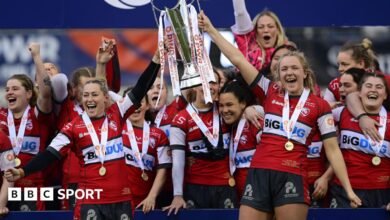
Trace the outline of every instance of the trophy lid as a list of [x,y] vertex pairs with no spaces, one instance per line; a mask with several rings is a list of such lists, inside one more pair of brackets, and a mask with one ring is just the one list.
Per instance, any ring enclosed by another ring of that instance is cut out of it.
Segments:
[[180,88],[183,90],[199,86],[203,83],[202,82],[200,76],[200,75],[196,70],[193,64],[191,63],[186,63],[188,64],[184,64],[184,72],[181,78],[180,83]]

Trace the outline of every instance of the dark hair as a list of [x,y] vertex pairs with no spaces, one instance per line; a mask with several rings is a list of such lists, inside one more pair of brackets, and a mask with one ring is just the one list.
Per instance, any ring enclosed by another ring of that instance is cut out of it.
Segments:
[[35,88],[35,86],[33,82],[30,77],[29,77],[25,74],[16,74],[8,78],[7,82],[13,79],[18,80],[25,89],[26,91],[30,91],[32,92],[32,96],[29,101],[29,103],[31,106],[35,106],[37,102],[38,94]]
[[366,72],[364,69],[358,68],[351,68],[347,70],[346,70],[344,74],[346,74],[351,75],[354,81],[357,85],[359,85],[361,81],[363,76]]
[[297,47],[293,46],[295,45],[289,44],[285,44],[281,45],[277,47],[276,47],[271,56],[270,58],[271,62],[277,52],[282,49],[287,49],[289,51],[298,51]]
[[220,94],[227,93],[231,93],[237,98],[240,103],[244,103],[247,105],[246,106],[255,104],[255,99],[252,92],[251,91],[248,86],[244,83],[242,78],[238,78],[236,79],[225,83],[225,84],[220,91]]
[[[145,112],[145,116],[144,117],[146,121],[150,121],[150,122],[154,123],[154,118],[152,113],[150,110],[150,109]],[[128,87],[123,91],[122,95],[124,98],[127,94],[128,93],[132,91],[132,89],[136,86],[132,85]],[[144,97],[145,100],[147,105],[151,104],[149,102],[147,92],[146,95]],[[140,107],[142,101],[140,101],[140,105],[137,107]]]
[[389,96],[390,94],[389,85],[388,85],[384,74],[372,72],[366,72],[362,77],[361,79],[358,87],[359,91],[360,91],[363,85],[367,80],[369,77],[380,78],[382,81],[385,87],[386,92],[387,94],[387,98],[384,100],[383,105],[388,111],[390,108],[390,101]]

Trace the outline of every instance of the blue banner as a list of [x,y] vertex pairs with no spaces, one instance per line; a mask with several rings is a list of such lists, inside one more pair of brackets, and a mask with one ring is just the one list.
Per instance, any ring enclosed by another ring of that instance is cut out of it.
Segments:
[[[150,0],[36,0],[32,1],[0,1],[0,28],[56,28],[60,29],[65,28],[155,28],[156,24],[152,10]],[[265,8],[275,11],[279,16],[283,24],[288,27],[317,26],[345,26],[390,25],[390,15],[388,11],[390,7],[390,0],[373,0],[368,2],[364,0],[333,0],[321,1],[299,0],[246,0],[247,7],[252,17]],[[232,0],[199,0],[201,7],[212,20],[217,27],[224,28],[230,27],[234,22]],[[173,7],[178,0],[153,0],[159,9],[165,6]],[[197,5],[195,0],[193,5]]]

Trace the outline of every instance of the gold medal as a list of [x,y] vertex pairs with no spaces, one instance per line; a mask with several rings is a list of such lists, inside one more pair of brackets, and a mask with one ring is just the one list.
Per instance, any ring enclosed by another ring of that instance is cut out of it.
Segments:
[[141,175],[141,177],[144,181],[148,181],[148,175],[143,171]]
[[236,184],[236,182],[234,178],[232,177],[231,176],[228,180],[228,183],[230,187],[234,187]]
[[19,167],[21,165],[21,161],[17,156],[15,159],[15,167]]
[[380,165],[381,161],[381,158],[377,156],[376,156],[372,158],[372,164],[376,166]]
[[288,151],[292,151],[294,149],[294,145],[291,141],[287,141],[285,144],[285,149]]
[[100,176],[104,176],[106,173],[106,169],[103,165],[99,170],[99,174]]

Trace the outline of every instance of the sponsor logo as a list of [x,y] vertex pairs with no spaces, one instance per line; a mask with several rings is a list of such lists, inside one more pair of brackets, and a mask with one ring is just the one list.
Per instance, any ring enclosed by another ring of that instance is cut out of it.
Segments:
[[[266,128],[277,129],[284,131],[283,126],[281,126],[281,122],[277,120],[273,120],[268,118],[265,121],[265,126]],[[296,125],[293,130],[292,134],[296,134],[297,136],[297,137],[301,138],[305,137],[305,133],[306,133],[304,129],[300,128],[299,129]]]
[[285,188],[285,198],[298,197],[299,194],[298,194],[295,186],[293,182],[288,181],[287,183],[286,181]]
[[104,0],[106,3],[116,8],[123,9],[134,9],[137,7],[139,7],[150,3],[152,1],[150,0]]

